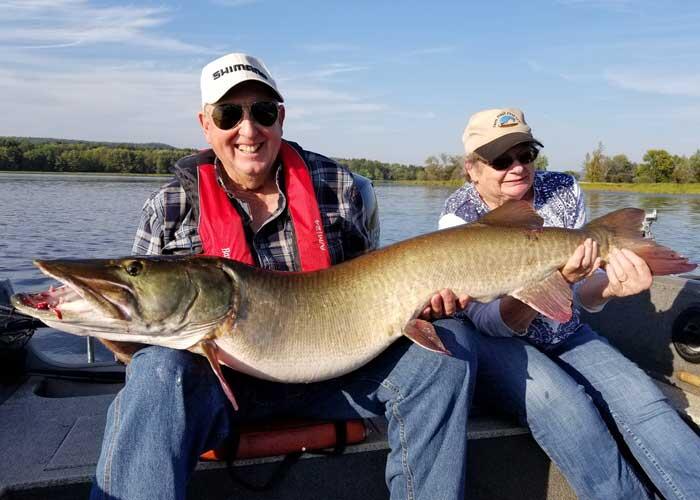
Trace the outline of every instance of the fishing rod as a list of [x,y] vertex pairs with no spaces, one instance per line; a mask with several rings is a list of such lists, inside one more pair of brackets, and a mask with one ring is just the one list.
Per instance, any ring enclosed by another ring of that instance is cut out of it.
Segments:
[[10,298],[14,292],[10,280],[0,280],[0,338],[3,336],[11,336],[21,334],[24,332],[30,332],[29,337],[37,328],[46,327],[44,323],[37,319],[20,312],[11,305]]
[[20,312],[16,309],[14,307],[0,304],[0,335],[5,334],[10,334],[20,332],[27,330],[34,330],[38,328],[47,327],[44,323],[37,319]]
[[37,328],[46,327],[44,323],[37,319],[22,313],[10,305],[10,298],[13,293],[13,288],[9,280],[0,280],[0,348],[15,350],[22,349],[29,340]]

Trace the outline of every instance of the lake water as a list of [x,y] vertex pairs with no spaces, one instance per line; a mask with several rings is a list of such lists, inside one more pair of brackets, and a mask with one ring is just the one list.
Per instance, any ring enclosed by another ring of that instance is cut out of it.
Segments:
[[[0,279],[10,279],[16,291],[39,290],[53,283],[32,265],[32,258],[98,258],[124,256],[129,254],[141,207],[148,196],[167,180],[167,178],[106,176],[30,175],[0,173]],[[666,195],[626,193],[590,192],[586,194],[590,218],[624,207],[634,206],[647,210],[658,209],[658,220],[652,227],[655,239],[689,257],[696,262],[700,262],[700,196]],[[420,186],[408,186],[380,183],[376,186],[382,232],[381,243],[385,245],[436,229],[437,219],[445,199],[455,188]],[[33,340],[46,350],[62,351],[62,361],[79,362],[84,361],[84,340],[42,328]],[[109,359],[109,353],[99,350],[98,358]]]

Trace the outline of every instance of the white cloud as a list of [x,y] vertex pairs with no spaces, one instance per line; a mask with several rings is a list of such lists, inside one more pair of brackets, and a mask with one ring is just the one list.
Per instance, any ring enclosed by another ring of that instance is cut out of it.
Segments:
[[383,134],[391,132],[387,127],[380,125],[366,124],[353,127],[353,132],[361,134]]
[[30,0],[6,2],[0,6],[0,43],[13,48],[32,48],[36,49],[61,48],[79,45],[114,44],[125,44],[171,51],[195,53],[208,52],[205,48],[183,42],[157,33],[157,29],[169,21],[168,11],[164,8],[128,6],[96,6],[85,0]]
[[450,53],[454,52],[457,49],[453,46],[440,46],[438,47],[429,47],[417,49],[404,53],[408,56],[427,55]]
[[36,136],[99,140],[149,141],[168,142],[174,145],[191,146],[202,142],[196,121],[199,101],[197,71],[176,71],[139,65],[103,65],[98,72],[89,64],[74,64],[62,71],[55,71],[49,76],[34,77],[21,70],[0,69],[0,87],[11,91],[0,93],[0,107],[6,115],[14,118],[0,122],[0,135]]
[[555,3],[562,5],[573,6],[584,6],[607,7],[624,7],[633,5],[637,0],[555,0]]
[[363,115],[387,109],[386,105],[366,101],[362,97],[340,92],[324,87],[303,86],[305,87],[291,87],[283,91],[287,105],[287,114],[294,119],[314,117],[333,117],[334,115],[348,117],[348,115]]
[[369,69],[368,66],[360,66],[343,63],[332,63],[321,67],[307,71],[300,71],[296,70],[292,73],[288,73],[276,79],[277,83],[283,83],[302,80],[307,81],[311,80],[316,81],[330,78],[338,75],[365,71]]
[[553,70],[533,59],[525,59],[523,61],[533,72],[560,79],[570,82],[579,82],[599,80],[600,76],[599,73],[583,73],[581,72],[577,73]]
[[322,101],[341,101],[350,102],[357,99],[357,95],[337,91],[324,86],[315,86],[308,84],[303,86],[287,85],[281,89],[287,101],[291,100]]
[[667,95],[675,95],[693,97],[700,97],[700,73],[690,74],[685,74],[675,71],[668,73],[657,68],[646,71],[634,70],[610,70],[605,72],[604,77],[611,85],[621,88],[635,91]]
[[356,66],[348,64],[340,63],[334,63],[329,65],[314,72],[312,72],[310,76],[321,79],[333,76],[344,73],[350,73],[364,71],[369,68],[366,66]]
[[213,4],[222,6],[227,7],[240,7],[253,4],[261,3],[260,0],[212,0]]
[[403,118],[407,118],[419,120],[433,120],[437,118],[436,113],[431,111],[422,112],[418,111],[414,112],[398,111],[393,111],[392,114],[399,117]]
[[26,45],[22,46],[22,45],[15,46],[12,48],[20,49],[35,50],[48,49],[52,49],[67,48],[77,46],[82,44],[81,40],[69,42],[61,43],[56,43],[44,45]]
[[347,44],[339,43],[328,42],[326,43],[313,43],[305,44],[300,47],[307,52],[315,53],[338,52],[342,52],[353,51],[358,50],[356,46]]

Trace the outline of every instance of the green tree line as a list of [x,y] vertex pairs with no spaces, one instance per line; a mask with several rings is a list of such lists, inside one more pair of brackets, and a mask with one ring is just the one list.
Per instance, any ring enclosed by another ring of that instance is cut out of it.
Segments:
[[624,154],[609,156],[605,154],[603,144],[599,143],[596,149],[586,155],[583,166],[583,177],[585,181],[592,182],[627,183],[693,183],[700,182],[700,149],[688,157],[684,156],[674,155],[662,149],[651,149],[646,152],[641,163],[634,163]]
[[[354,172],[374,180],[406,180],[429,181],[443,181],[464,180],[467,175],[464,169],[464,155],[450,155],[443,153],[436,156],[428,156],[423,166],[409,165],[394,163],[383,163],[375,160],[359,159],[349,159],[335,158],[340,162],[347,166]],[[544,154],[540,154],[535,163],[535,168],[539,170],[546,170],[548,166],[548,159]]]
[[334,158],[335,160],[348,167],[351,171],[374,180],[423,180],[425,177],[424,172],[424,168],[420,166],[395,163],[385,163],[375,160],[371,160],[362,158],[358,159],[352,159]]
[[[163,144],[109,143],[31,138],[0,137],[0,170],[11,171],[90,172],[148,174],[165,174],[178,159],[197,151],[189,148],[176,148]],[[639,164],[631,162],[625,154],[606,156],[602,142],[596,149],[586,155],[581,173],[570,170],[566,172],[590,182],[635,183],[659,183],[666,182],[685,183],[700,182],[700,150],[688,157],[675,155],[660,149],[648,150]],[[421,166],[382,162],[368,159],[337,159],[355,172],[375,180],[457,181],[465,178],[463,155],[444,154],[429,156]],[[545,155],[540,153],[535,164],[537,170],[547,170],[549,163]]]
[[89,172],[151,174],[164,174],[180,158],[194,152],[194,149],[179,149],[160,144],[124,144],[50,140],[43,140],[16,138],[0,138],[0,170],[11,171]]

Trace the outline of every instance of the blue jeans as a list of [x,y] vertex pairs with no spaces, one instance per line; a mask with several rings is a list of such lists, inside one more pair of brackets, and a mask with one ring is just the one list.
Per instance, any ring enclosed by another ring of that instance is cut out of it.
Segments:
[[221,445],[239,423],[278,415],[333,419],[385,416],[388,421],[389,452],[385,477],[393,499],[463,499],[465,494],[467,422],[476,368],[475,330],[459,321],[448,319],[435,322],[436,330],[452,357],[430,352],[402,338],[370,363],[351,373],[328,381],[310,384],[279,384],[234,374],[230,379],[240,407],[239,413],[233,410],[205,359],[188,352],[156,347],[145,348],[135,355],[127,370],[127,383],[110,406],[101,454],[91,495],[91,499],[182,499],[201,452]]
[[637,499],[650,498],[650,494],[641,483],[629,462],[623,456],[610,430],[620,434],[636,460],[663,496],[668,499],[700,499],[700,438],[685,424],[660,391],[646,374],[585,324],[577,333],[552,349],[541,350],[518,338],[493,338],[482,335],[478,342],[479,366],[475,398],[477,402],[495,405],[517,417],[531,428],[534,437],[567,479],[580,499]]

